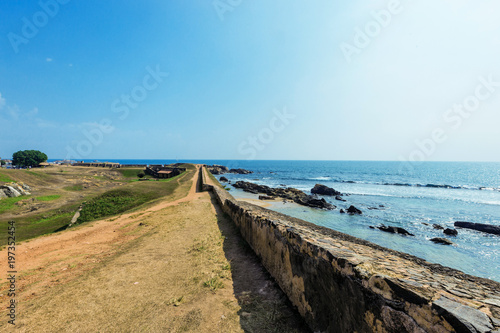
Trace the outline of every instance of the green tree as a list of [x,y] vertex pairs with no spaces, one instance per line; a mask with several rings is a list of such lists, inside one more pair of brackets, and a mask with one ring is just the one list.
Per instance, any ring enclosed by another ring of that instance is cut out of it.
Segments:
[[47,155],[37,150],[26,150],[22,151],[19,151],[13,154],[13,165],[21,167],[32,167],[37,166],[41,163],[47,161],[48,158]]
[[6,163],[4,160],[0,160],[0,165],[5,165]]

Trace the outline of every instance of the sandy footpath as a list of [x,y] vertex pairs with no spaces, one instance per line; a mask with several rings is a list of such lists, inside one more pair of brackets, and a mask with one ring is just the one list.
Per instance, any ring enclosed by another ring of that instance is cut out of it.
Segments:
[[[181,183],[172,196],[149,208],[140,211],[83,225],[74,229],[24,242],[16,247],[17,278],[16,328],[8,324],[4,306],[1,313],[0,331],[41,332],[227,332],[259,331],[298,332],[307,331],[297,313],[292,310],[285,297],[272,281],[243,241],[232,223],[218,209],[208,192],[198,193],[196,189],[197,171],[190,182]],[[6,276],[6,260],[0,260],[2,279],[0,303],[8,304]],[[0,258],[7,256],[6,249],[1,251]]]

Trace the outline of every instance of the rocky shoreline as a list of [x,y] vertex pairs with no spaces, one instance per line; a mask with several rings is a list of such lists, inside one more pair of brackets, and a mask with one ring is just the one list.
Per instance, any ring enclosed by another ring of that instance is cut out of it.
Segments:
[[[272,188],[268,186],[244,181],[238,181],[231,185],[246,192],[259,195],[259,200],[275,200],[278,198],[285,200],[289,200],[303,206],[320,209],[333,210],[337,207],[319,196],[329,196],[338,201],[347,202],[343,197],[350,194],[342,193],[334,189],[322,184],[316,184],[311,190],[311,195],[297,189],[282,184],[283,188]],[[500,235],[500,226],[489,225],[477,223],[456,221],[454,227],[469,229],[484,233]],[[226,166],[214,165],[207,168],[215,175],[219,175],[227,173],[240,174],[250,174],[254,172],[243,169],[228,169]],[[377,226],[370,226],[371,229],[376,229],[385,232],[395,234],[402,236],[415,236],[403,228],[395,226],[387,226],[382,224]],[[458,235],[458,230],[451,228],[445,228],[439,225],[435,224],[431,226],[438,230],[442,230],[443,234],[452,238]],[[340,214],[359,215],[363,215],[362,211],[351,204],[347,209],[340,208]],[[428,240],[437,244],[448,245],[454,245],[453,241],[448,238],[438,237],[434,237]],[[368,207],[368,210],[372,210],[385,209],[384,204],[377,207]],[[225,177],[221,177],[221,181],[232,183]],[[430,226],[426,222],[422,224]]]
[[286,200],[290,200],[298,204],[314,208],[319,208],[323,209],[332,210],[337,207],[329,203],[323,198],[319,199],[311,195],[308,195],[302,191],[294,188],[272,188],[264,185],[260,185],[248,182],[242,181],[238,181],[232,185],[235,187],[241,189],[246,192],[256,194],[265,194],[265,200],[270,200],[270,199],[278,197]]

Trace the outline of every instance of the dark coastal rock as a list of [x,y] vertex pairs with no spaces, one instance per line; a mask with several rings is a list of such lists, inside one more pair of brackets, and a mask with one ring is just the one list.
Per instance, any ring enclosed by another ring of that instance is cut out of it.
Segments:
[[448,245],[452,245],[453,243],[453,242],[445,238],[436,237],[438,238],[433,238],[429,241],[431,241],[438,244]]
[[336,197],[335,195],[335,200],[342,201],[342,202],[346,202],[347,201],[340,196],[338,194]]
[[412,234],[405,229],[403,228],[383,225],[377,228],[380,230],[386,232],[398,234],[406,236],[414,236],[414,234]]
[[362,213],[363,212],[352,205],[347,209],[347,213],[350,214],[352,214],[361,215]]
[[329,209],[329,210],[337,208],[335,206],[329,203],[324,199],[318,199],[310,195],[305,194],[304,192],[294,188],[271,188],[267,186],[243,181],[237,181],[233,186],[241,189],[246,192],[257,194],[264,194],[271,197],[278,197],[290,200],[302,205],[315,208]]
[[443,232],[444,234],[452,236],[456,236],[458,235],[458,231],[456,229],[446,228]]
[[271,196],[260,195],[259,198],[259,200],[273,200],[276,198]]
[[340,213],[343,214],[347,213],[345,212],[344,209],[340,209]]
[[437,224],[433,224],[433,228],[437,230],[444,230],[444,227],[440,226],[442,225]]
[[295,201],[297,203],[306,206],[316,208],[327,209],[331,210],[336,208],[335,206],[327,202],[324,198],[320,199],[317,199],[310,196],[306,196],[304,197],[299,199]]
[[311,189],[311,193],[314,194],[332,196],[341,196],[342,194],[334,189],[321,184],[317,184]]
[[220,180],[220,182],[228,182],[229,180],[225,177],[221,177]]
[[468,222],[458,221],[454,223],[455,228],[456,227],[465,228],[479,231],[487,233],[492,234],[500,235],[500,226],[491,225],[487,224],[476,223]]
[[214,175],[219,175],[227,173],[230,170],[226,167],[221,165],[213,165],[211,166],[207,166],[207,170]]
[[228,171],[229,173],[238,174],[251,174],[254,172],[252,171],[247,170],[239,168],[237,169],[232,169]]

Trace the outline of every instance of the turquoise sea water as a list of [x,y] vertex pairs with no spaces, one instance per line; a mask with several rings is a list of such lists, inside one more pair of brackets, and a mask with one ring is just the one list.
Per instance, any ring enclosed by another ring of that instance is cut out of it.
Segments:
[[[433,223],[452,228],[455,221],[467,221],[500,225],[500,163],[450,162],[428,162],[414,165],[411,170],[397,162],[327,161],[220,161],[184,161],[224,165],[234,168],[244,168],[255,172],[249,175],[223,175],[231,181],[244,180],[273,187],[286,186],[300,189],[308,193],[315,184],[320,183],[351,195],[343,197],[347,202],[339,202],[330,197],[324,198],[339,208],[332,211],[313,209],[292,204],[274,203],[271,209],[367,240],[383,246],[407,253],[478,276],[500,281],[500,237],[460,228],[458,237],[447,236],[432,227]],[[416,236],[410,237],[390,234],[369,228],[381,224],[403,227]],[[156,164],[178,162],[169,160],[114,160],[110,162]],[[363,211],[363,216],[350,216],[339,213],[339,209],[348,207],[354,205]],[[456,244],[452,246],[437,245],[429,241],[435,237],[447,237]],[[257,196],[232,188],[231,193],[236,197],[258,198]],[[381,209],[369,210],[373,206]]]

